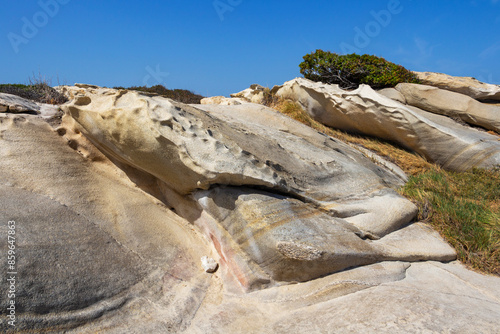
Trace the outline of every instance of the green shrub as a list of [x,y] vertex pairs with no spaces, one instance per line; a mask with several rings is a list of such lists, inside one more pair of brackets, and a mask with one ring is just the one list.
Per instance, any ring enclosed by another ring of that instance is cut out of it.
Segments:
[[315,81],[319,81],[330,84],[339,84],[340,88],[349,89],[356,88],[361,84],[366,84],[375,89],[393,87],[399,83],[405,82],[410,83],[420,83],[415,74],[401,66],[387,61],[385,59],[371,55],[359,55],[355,54],[341,55],[316,49],[316,52],[307,55],[303,57],[304,61],[299,65],[301,74],[306,78]]
[[133,86],[128,88],[120,87],[113,87],[116,89],[125,89],[138,91],[150,93],[155,94],[172,99],[179,102],[189,104],[200,104],[201,99],[205,97],[194,93],[188,90],[180,89],[168,89],[162,85],[156,85],[151,87],[142,86],[142,87],[137,86]]

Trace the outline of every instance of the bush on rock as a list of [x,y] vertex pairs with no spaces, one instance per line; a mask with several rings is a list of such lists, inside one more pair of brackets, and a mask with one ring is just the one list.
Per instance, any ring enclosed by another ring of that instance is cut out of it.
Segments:
[[191,91],[182,89],[175,89],[171,90],[162,85],[156,85],[151,87],[141,86],[135,86],[127,88],[121,87],[113,87],[116,89],[126,89],[155,94],[165,97],[170,98],[174,100],[182,103],[193,104],[200,104],[201,99],[204,98],[203,96],[196,94]]
[[321,50],[316,51],[303,57],[304,61],[299,65],[301,74],[306,78],[315,81],[319,81],[330,84],[339,84],[340,88],[349,89],[356,88],[361,84],[366,84],[375,89],[390,87],[394,87],[399,83],[420,83],[415,74],[402,66],[389,62],[382,58],[371,55],[359,55],[355,54],[341,55]]

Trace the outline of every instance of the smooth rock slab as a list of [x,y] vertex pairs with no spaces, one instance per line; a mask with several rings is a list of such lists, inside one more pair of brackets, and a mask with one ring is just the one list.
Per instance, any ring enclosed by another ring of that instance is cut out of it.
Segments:
[[404,96],[407,103],[408,104],[427,111],[438,114],[454,118],[458,118],[469,124],[479,126],[500,133],[500,107],[479,102],[465,95],[445,90],[430,86],[416,84],[400,83],[395,88]]
[[500,86],[498,85],[483,83],[471,77],[458,77],[440,73],[428,72],[414,72],[424,85],[428,85],[466,95],[479,100],[493,100],[500,101]]
[[40,113],[40,107],[37,103],[20,97],[15,95],[4,93],[0,93],[0,107],[3,111],[0,112],[23,113],[29,113],[36,114]]
[[[425,229],[417,225],[408,227],[388,235],[374,242],[366,240],[367,235],[353,224],[343,219],[333,217],[298,200],[242,187],[237,188],[217,187],[212,190],[199,192],[194,195],[203,210],[210,214],[219,225],[220,229],[228,233],[236,245],[231,247],[230,243],[224,244],[223,238],[218,238],[221,242],[221,253],[230,253],[241,249],[259,269],[264,271],[270,282],[288,281],[306,281],[348,268],[389,260],[403,260],[412,261],[431,260],[450,261],[456,258],[455,250],[442,241],[438,234],[430,229]],[[262,280],[263,276],[255,276],[254,281]],[[247,287],[252,288],[253,283],[249,282]]]

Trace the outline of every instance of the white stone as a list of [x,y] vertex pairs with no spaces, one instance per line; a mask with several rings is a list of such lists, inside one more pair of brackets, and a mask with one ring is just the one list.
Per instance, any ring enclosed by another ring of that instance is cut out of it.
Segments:
[[439,73],[429,72],[414,72],[420,80],[422,84],[433,86],[443,89],[467,95],[475,99],[484,100],[493,100],[500,101],[500,86],[498,85],[483,83],[471,77],[457,77]]
[[500,106],[482,103],[466,95],[449,91],[431,86],[417,84],[401,83],[395,87],[404,97],[408,104],[430,112],[458,119],[470,124],[482,127],[486,129],[495,131],[500,134]]
[[213,273],[217,270],[218,266],[218,263],[212,258],[207,257],[209,256],[203,256],[201,259],[201,263],[204,270],[208,273]]

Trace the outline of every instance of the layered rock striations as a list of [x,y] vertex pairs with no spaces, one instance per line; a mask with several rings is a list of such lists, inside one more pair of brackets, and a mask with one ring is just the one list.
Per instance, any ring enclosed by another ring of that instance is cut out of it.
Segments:
[[395,87],[404,97],[407,104],[429,112],[443,115],[451,118],[458,119],[466,123],[477,126],[500,133],[500,106],[481,103],[465,95],[445,90],[430,86],[415,84],[401,83]]
[[483,83],[472,77],[458,77],[440,73],[428,72],[414,72],[422,84],[432,86],[466,95],[478,100],[485,100],[500,101],[500,86],[498,85]]
[[[342,90],[338,86],[314,82],[306,79],[298,78],[273,89],[278,96],[296,101],[316,120],[328,126],[350,132],[359,133],[395,142],[409,150],[417,152],[431,161],[451,170],[461,171],[477,167],[491,168],[500,164],[500,143],[498,137],[457,123],[446,117],[437,117],[432,113],[406,105],[378,93],[366,85],[361,85],[358,89],[351,91]],[[423,96],[413,98],[410,94],[403,94],[404,98],[420,106],[428,101]],[[496,109],[489,109],[486,113],[491,121],[490,125],[496,128]],[[394,91],[386,91],[386,93],[401,99]],[[407,84],[399,86],[399,90],[405,92],[403,89]],[[469,114],[468,119],[478,118]],[[422,87],[416,84],[411,87]]]

